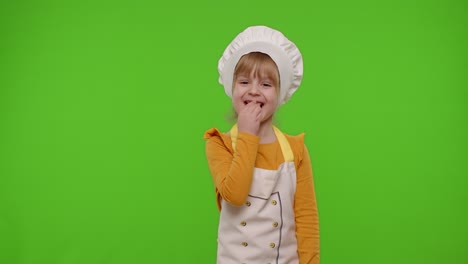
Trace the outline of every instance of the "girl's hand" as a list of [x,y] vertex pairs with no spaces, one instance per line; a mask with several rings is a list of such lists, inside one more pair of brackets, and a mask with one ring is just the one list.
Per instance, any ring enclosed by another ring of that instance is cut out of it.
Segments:
[[250,102],[242,108],[238,115],[238,130],[244,132],[252,134],[258,136],[259,129],[261,120],[261,109],[260,105],[252,101],[253,102]]

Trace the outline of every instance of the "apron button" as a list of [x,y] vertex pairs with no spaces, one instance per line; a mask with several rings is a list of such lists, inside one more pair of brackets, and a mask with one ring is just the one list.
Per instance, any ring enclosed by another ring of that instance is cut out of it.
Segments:
[[270,243],[270,247],[272,248],[275,248],[275,243]]
[[245,206],[251,206],[251,202],[249,201],[248,200],[245,204],[247,205]]
[[272,200],[271,202],[273,205],[277,205],[277,201],[276,200]]
[[278,222],[273,222],[273,227],[277,227],[278,226]]
[[240,224],[243,226],[246,226],[247,223],[244,221],[243,220]]
[[242,242],[242,245],[245,247],[249,246],[248,245],[248,243],[246,242]]

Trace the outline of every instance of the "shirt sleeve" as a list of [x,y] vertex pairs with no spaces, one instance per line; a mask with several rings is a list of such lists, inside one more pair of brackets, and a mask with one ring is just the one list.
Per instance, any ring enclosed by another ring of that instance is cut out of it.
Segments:
[[257,154],[259,143],[259,137],[239,131],[236,144],[236,149],[232,151],[232,147],[224,141],[218,132],[204,137],[208,139],[206,143],[206,154],[210,171],[212,176],[216,191],[218,204],[218,209],[220,209],[220,202],[221,198],[233,205],[240,206],[244,203],[248,195],[251,185],[253,175],[253,171]]
[[319,229],[318,212],[314,187],[311,162],[307,147],[304,145],[302,158],[297,167],[297,182],[295,198],[295,204],[294,208],[296,221],[296,235],[298,244],[299,264],[319,264],[320,260],[319,247]]

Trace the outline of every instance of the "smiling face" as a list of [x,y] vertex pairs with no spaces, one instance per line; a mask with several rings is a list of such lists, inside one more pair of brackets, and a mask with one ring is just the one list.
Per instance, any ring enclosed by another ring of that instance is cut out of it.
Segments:
[[277,67],[273,60],[268,55],[258,52],[253,52],[243,56],[239,61],[234,71],[233,86],[233,93],[232,98],[235,111],[239,113],[241,109],[251,102],[257,103],[261,107],[262,121],[263,122],[271,119],[278,105],[279,82],[279,75]]

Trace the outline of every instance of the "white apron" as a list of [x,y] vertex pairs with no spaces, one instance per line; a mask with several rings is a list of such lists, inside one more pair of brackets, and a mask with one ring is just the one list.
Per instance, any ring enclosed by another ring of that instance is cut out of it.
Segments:
[[[278,129],[274,127],[275,134],[282,150],[285,162],[279,166],[277,170],[269,170],[258,168],[254,168],[253,178],[251,188],[245,204],[239,207],[234,206],[223,200],[221,202],[222,209],[220,215],[218,235],[218,241],[217,264],[250,264],[254,263],[268,264],[294,264],[299,263],[297,249],[296,229],[294,211],[294,197],[296,189],[296,173],[293,154],[288,141]],[[234,150],[238,132],[236,124],[231,130],[231,137]]]

